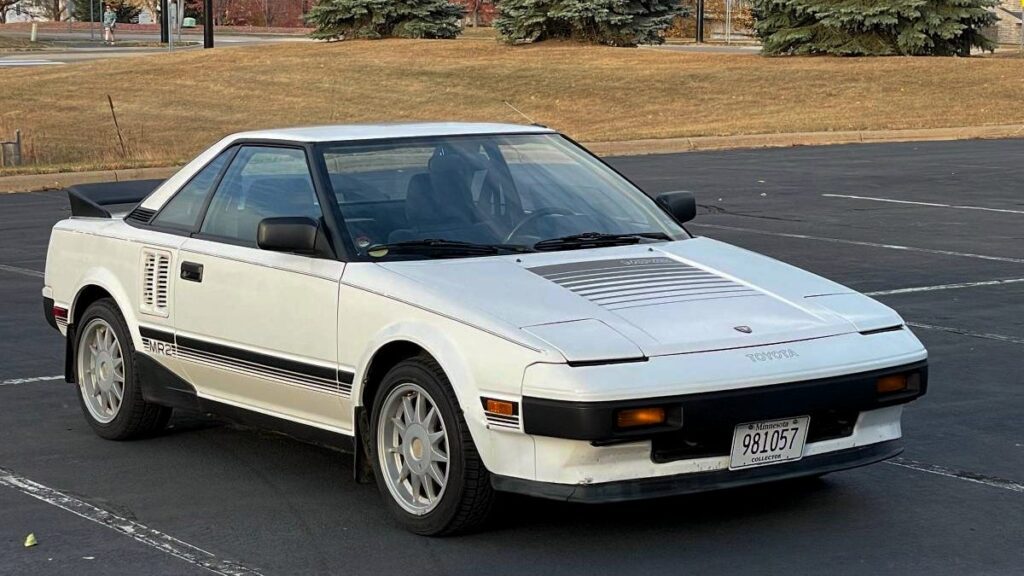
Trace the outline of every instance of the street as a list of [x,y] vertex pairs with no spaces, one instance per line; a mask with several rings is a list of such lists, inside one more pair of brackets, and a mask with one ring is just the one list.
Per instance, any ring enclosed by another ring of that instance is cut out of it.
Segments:
[[[409,534],[391,522],[375,486],[355,484],[350,457],[271,433],[241,428],[201,415],[175,414],[171,429],[156,439],[119,443],[96,438],[80,411],[75,388],[63,382],[63,339],[43,320],[40,292],[50,226],[70,213],[62,192],[0,194],[0,436],[0,574],[370,574],[709,574],[1020,574],[1024,568],[1024,243],[1024,139],[745,150],[615,158],[609,161],[649,194],[678,189],[694,191],[701,209],[689,231],[760,252],[868,293],[900,312],[930,352],[929,393],[907,408],[904,420],[905,453],[895,460],[816,479],[626,504],[587,506],[508,496],[487,532],[438,540]],[[40,540],[34,548],[21,546],[30,531]]]

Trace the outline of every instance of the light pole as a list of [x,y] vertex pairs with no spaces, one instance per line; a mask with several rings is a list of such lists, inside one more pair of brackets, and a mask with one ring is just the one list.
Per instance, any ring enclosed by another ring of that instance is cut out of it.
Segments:
[[212,0],[204,0],[204,49],[209,49],[214,47],[214,29],[213,8],[213,4]]
[[704,0],[697,0],[696,29],[696,42],[699,44],[704,42]]
[[160,39],[161,43],[169,43],[169,22],[168,0],[160,0]]

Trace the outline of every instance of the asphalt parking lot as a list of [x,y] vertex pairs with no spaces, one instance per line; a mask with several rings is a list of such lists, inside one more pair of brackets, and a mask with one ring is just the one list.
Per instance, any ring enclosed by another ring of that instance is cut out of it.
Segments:
[[[392,523],[373,486],[354,484],[349,458],[269,433],[241,429],[197,415],[176,415],[167,434],[150,440],[114,444],[94,436],[80,413],[74,388],[61,381],[63,341],[42,319],[40,293],[49,227],[69,212],[61,193],[0,195],[0,574],[399,574],[822,574],[1024,574],[1024,140],[845,146],[685,154],[612,159],[613,164],[649,192],[692,189],[703,207],[690,231],[759,251],[869,293],[901,312],[931,352],[930,394],[908,407],[903,423],[907,449],[900,459],[815,480],[620,505],[584,506],[509,496],[489,532],[440,540],[413,536]],[[21,544],[31,531],[40,543],[29,549]]]

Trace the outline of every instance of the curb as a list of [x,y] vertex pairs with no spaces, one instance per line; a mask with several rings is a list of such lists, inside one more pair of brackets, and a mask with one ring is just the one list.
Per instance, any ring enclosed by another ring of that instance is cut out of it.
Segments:
[[886,143],[928,141],[945,141],[977,139],[1024,138],[1024,125],[1008,125],[923,129],[860,131],[812,132],[793,133],[654,139],[585,143],[586,148],[601,156],[640,155],[733,149],[748,149],[797,146],[815,146],[866,143]]
[[[585,147],[600,156],[626,156],[734,149],[750,149],[801,146],[815,146],[866,143],[883,143],[980,139],[1024,138],[1024,124],[969,127],[895,130],[816,132],[653,139],[583,143]],[[60,189],[77,184],[112,181],[167,178],[176,172],[181,166],[167,167],[28,175],[0,177],[0,193],[31,192]]]
[[180,167],[158,167],[149,168],[60,173],[10,176],[0,178],[0,194],[22,192],[36,192],[50,190],[59,190],[74,185],[101,182],[152,179],[166,179],[176,172]]

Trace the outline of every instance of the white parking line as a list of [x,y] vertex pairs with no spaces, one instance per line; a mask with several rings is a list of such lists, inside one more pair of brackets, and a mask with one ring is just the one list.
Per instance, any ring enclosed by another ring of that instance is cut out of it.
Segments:
[[1,264],[0,265],[0,270],[5,271],[41,278],[45,277],[44,273],[36,270]]
[[1015,344],[1024,344],[1024,338],[988,333],[980,333],[957,328],[927,324],[912,322],[906,322],[907,325],[913,327],[947,332],[972,337],[1007,342]]
[[986,286],[993,286],[1019,283],[1024,282],[1024,278],[1009,279],[947,284],[906,288],[866,292],[864,294],[870,296],[880,296],[944,290]]
[[11,379],[0,381],[0,386],[4,386],[24,384],[30,383],[47,381],[64,380],[64,375],[57,375],[55,376],[46,376]]
[[986,476],[970,472],[956,470],[902,458],[896,458],[885,462],[888,464],[923,472],[970,482],[1020,493],[1024,493],[1024,484],[1000,478]]
[[758,229],[712,224],[698,223],[690,223],[689,226],[744,232],[763,235],[802,239],[814,240],[832,243],[855,245],[896,250],[972,258],[994,261],[1017,263],[1024,263],[1024,259],[1008,257],[984,255],[943,250],[878,243],[799,234],[767,231]]
[[1024,214],[1024,210],[1003,209],[965,205],[955,205],[939,203],[910,201],[875,197],[866,197],[853,195],[831,194],[822,194],[823,197],[852,199],[859,200],[924,206],[971,210],[987,211],[1003,213]]
[[26,60],[12,59],[8,60],[4,59],[0,59],[0,66],[11,67],[45,66],[50,65],[63,65],[63,62],[59,62],[47,60]]
[[119,532],[137,541],[214,573],[225,576],[260,576],[259,572],[241,564],[220,559],[213,554],[207,551],[129,519],[124,518],[64,493],[20,476],[4,468],[0,468],[0,486],[7,486],[27,495]]

